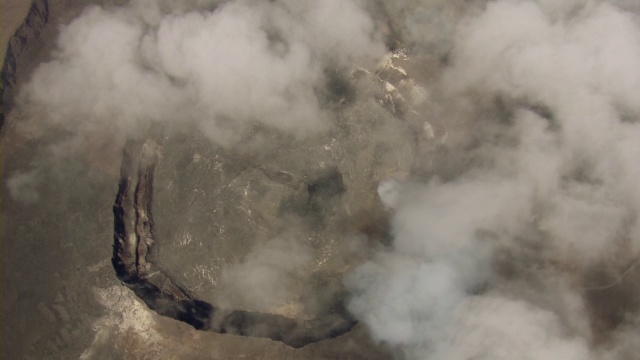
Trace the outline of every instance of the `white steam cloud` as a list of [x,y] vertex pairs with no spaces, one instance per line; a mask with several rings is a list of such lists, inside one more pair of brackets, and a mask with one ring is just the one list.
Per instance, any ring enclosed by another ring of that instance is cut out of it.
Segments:
[[[637,355],[638,332],[630,332],[638,318],[638,294],[620,274],[631,276],[640,248],[640,192],[637,186],[640,173],[640,96],[640,28],[638,15],[606,2],[489,1],[481,12],[471,11],[457,23],[447,67],[438,83],[431,84],[431,92],[439,94],[443,104],[436,122],[448,128],[450,141],[444,149],[458,174],[439,179],[438,167],[427,184],[406,183],[395,188],[385,183],[379,190],[384,201],[394,209],[394,247],[356,269],[345,281],[354,294],[349,308],[369,326],[375,338],[402,349],[412,359],[630,359]],[[623,289],[622,294],[633,299],[612,310],[593,298],[594,287]],[[600,280],[599,284],[585,274],[597,263],[617,274]],[[604,325],[597,317],[613,317],[615,312],[624,313],[615,324]],[[454,127],[461,116],[466,127]]]
[[229,303],[228,306],[239,306],[244,308],[268,311],[296,300],[296,283],[304,280],[305,268],[309,267],[312,259],[312,249],[305,243],[286,237],[273,239],[257,246],[244,258],[242,262],[230,265],[224,268],[222,272],[221,280],[225,287],[224,293],[220,298]]
[[184,125],[195,124],[216,142],[223,145],[231,145],[245,125],[257,122],[300,136],[327,128],[329,123],[314,90],[322,85],[324,69],[328,66],[348,66],[377,59],[385,51],[380,41],[375,38],[373,22],[355,2],[334,0],[318,2],[279,1],[275,2],[241,1],[223,3],[210,11],[173,12],[163,15],[157,4],[139,3],[124,8],[106,9],[96,6],[86,9],[82,15],[61,30],[53,60],[37,69],[24,93],[24,101],[44,107],[52,118],[62,123],[85,127],[108,126],[129,131],[137,125],[155,121]]

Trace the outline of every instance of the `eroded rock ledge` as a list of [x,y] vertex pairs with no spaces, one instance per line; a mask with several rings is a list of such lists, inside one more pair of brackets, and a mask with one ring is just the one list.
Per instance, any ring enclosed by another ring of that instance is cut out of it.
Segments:
[[196,299],[184,288],[178,284],[160,268],[148,260],[154,244],[154,228],[152,212],[152,204],[154,169],[158,159],[156,145],[151,139],[144,142],[131,140],[127,144],[124,151],[118,192],[113,209],[114,213],[114,241],[112,262],[118,278],[153,310],[160,314],[189,324],[199,330],[253,337],[261,337],[283,342],[291,347],[298,348],[316,342],[336,337],[349,331],[355,326],[356,321],[346,313],[334,313],[320,318],[309,320],[298,320],[274,314],[220,308],[201,300]]
[[20,56],[29,45],[31,40],[38,37],[49,20],[49,5],[47,0],[34,0],[23,23],[17,29],[9,41],[0,76],[0,98],[2,102],[2,106],[0,109],[0,130],[3,127],[5,114],[11,109],[13,97],[17,83],[17,76],[18,60]]

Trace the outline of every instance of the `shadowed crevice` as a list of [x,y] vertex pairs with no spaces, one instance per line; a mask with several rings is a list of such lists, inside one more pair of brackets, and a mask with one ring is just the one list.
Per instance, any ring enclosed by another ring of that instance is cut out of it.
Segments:
[[8,42],[5,56],[0,74],[0,98],[2,105],[0,108],[0,131],[3,127],[5,117],[13,106],[13,97],[17,89],[18,79],[18,60],[22,54],[29,46],[32,39],[39,37],[42,31],[48,22],[50,13],[49,8],[49,1],[45,0],[34,0],[31,5],[27,14],[23,22],[16,30]]
[[118,278],[138,296],[151,309],[162,315],[184,322],[199,330],[253,337],[261,337],[283,342],[291,347],[298,348],[316,342],[336,337],[349,331],[356,325],[356,320],[343,311],[310,320],[299,320],[275,314],[219,308],[202,300],[197,299],[161,269],[147,259],[153,249],[154,237],[152,209],[153,179],[155,166],[158,160],[156,146],[152,141],[143,142],[130,140],[125,145],[118,191],[113,209],[114,215],[114,238],[112,262]]

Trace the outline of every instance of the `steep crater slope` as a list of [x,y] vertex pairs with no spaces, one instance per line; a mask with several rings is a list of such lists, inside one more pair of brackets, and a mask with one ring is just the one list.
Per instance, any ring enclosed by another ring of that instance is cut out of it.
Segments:
[[[246,133],[246,144],[261,142],[263,146],[228,149],[215,146],[205,138],[191,132],[161,130],[145,141],[130,141],[124,153],[119,192],[114,209],[115,221],[114,266],[119,277],[151,308],[159,313],[185,322],[201,330],[271,338],[295,347],[337,336],[351,329],[356,324],[343,305],[346,293],[342,286],[342,275],[367,257],[361,249],[385,246],[390,242],[387,214],[378,194],[378,186],[382,181],[405,178],[415,170],[417,155],[428,156],[436,144],[430,125],[420,118],[414,106],[423,104],[424,98],[406,99],[403,94],[423,91],[416,83],[404,81],[401,91],[383,78],[397,71],[400,79],[408,80],[392,63],[389,56],[374,73],[361,69],[345,80],[357,95],[347,104],[341,103],[343,90],[337,91],[335,128],[330,132],[300,141],[259,126]],[[283,287],[275,299],[261,299],[259,291],[233,284],[229,272],[241,270],[241,282],[256,274],[252,267],[274,273],[269,283],[253,284],[257,287]],[[288,238],[293,248],[275,256],[269,245],[273,239]],[[295,269],[283,270],[279,255],[305,258]],[[258,264],[248,264],[251,257],[267,257]],[[304,254],[296,253],[295,248],[304,248]]]

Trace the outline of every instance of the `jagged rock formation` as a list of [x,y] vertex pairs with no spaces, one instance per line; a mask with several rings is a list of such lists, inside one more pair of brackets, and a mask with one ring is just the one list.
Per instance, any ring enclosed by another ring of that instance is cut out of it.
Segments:
[[124,151],[119,188],[114,207],[114,245],[112,262],[118,277],[140,298],[152,309],[158,313],[192,325],[195,329],[237,335],[269,338],[297,348],[326,339],[333,338],[351,330],[357,322],[346,313],[334,313],[321,318],[309,320],[298,320],[274,314],[236,310],[222,309],[206,302],[194,298],[186,289],[175,283],[169,275],[147,259],[155,243],[152,211],[154,170],[157,162],[156,144],[149,140],[145,142],[129,141]]
[[49,5],[47,0],[34,0],[24,21],[11,38],[9,42],[4,60],[0,77],[0,98],[2,102],[2,106],[0,110],[0,129],[2,129],[5,115],[10,109],[12,105],[12,101],[17,83],[17,61],[21,54],[26,50],[31,39],[38,37],[49,20]]

